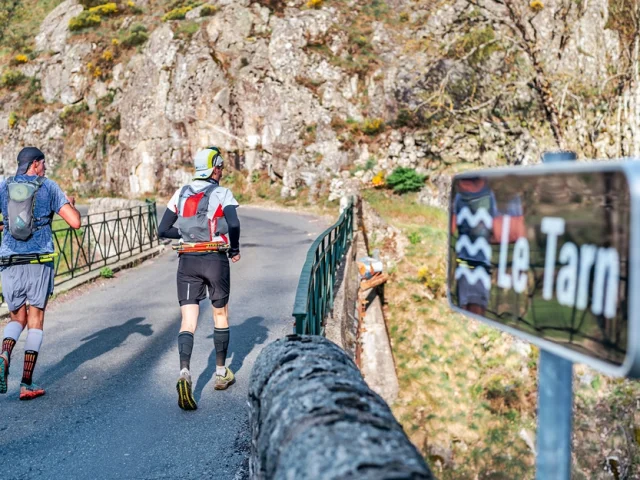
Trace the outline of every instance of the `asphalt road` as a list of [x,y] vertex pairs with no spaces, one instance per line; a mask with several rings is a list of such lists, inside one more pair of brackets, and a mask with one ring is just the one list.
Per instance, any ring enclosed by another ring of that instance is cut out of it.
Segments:
[[46,314],[43,345],[34,376],[35,382],[47,389],[46,396],[25,403],[18,400],[25,332],[14,350],[8,393],[0,397],[0,477],[4,479],[148,479],[203,478],[232,479],[245,478],[249,441],[247,402],[248,380],[256,356],[266,344],[293,331],[292,309],[298,278],[308,247],[325,226],[324,221],[308,216],[242,207],[239,211],[242,228],[240,262],[232,266],[232,285],[230,305],[231,339],[227,364],[236,372],[237,382],[226,391],[214,391],[215,354],[212,340],[213,326],[210,303],[203,301],[191,364],[198,410],[188,413],[178,408],[175,385],[179,369],[177,342],[180,320],[175,283],[177,257],[170,252],[94,286],[80,295],[53,303]]

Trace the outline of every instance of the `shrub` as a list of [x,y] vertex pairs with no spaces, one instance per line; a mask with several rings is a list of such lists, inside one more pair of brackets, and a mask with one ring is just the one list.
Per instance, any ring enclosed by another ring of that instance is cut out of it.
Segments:
[[185,15],[195,7],[192,6],[186,6],[182,7],[176,8],[168,12],[162,17],[162,21],[182,20],[187,16]]
[[421,235],[417,232],[414,231],[409,234],[408,237],[409,240],[412,245],[415,245],[421,242],[422,240]]
[[96,14],[100,16],[106,16],[116,14],[118,13],[118,8],[116,3],[111,2],[93,7],[88,10],[90,14]]
[[21,72],[16,70],[6,70],[0,78],[0,87],[14,87],[19,85],[23,83],[26,79],[25,75]]
[[210,16],[214,15],[218,9],[214,6],[208,4],[203,6],[200,12],[200,17]]
[[13,129],[17,124],[19,119],[16,113],[15,112],[11,112],[8,118],[8,125],[10,129]]
[[109,50],[105,50],[102,55],[101,57],[104,61],[109,62],[113,61],[114,57],[113,52],[112,52]]
[[100,271],[100,276],[103,278],[112,278],[114,277],[114,273],[112,269],[108,267],[103,267]]
[[87,28],[95,27],[100,25],[101,19],[99,15],[95,14],[89,13],[89,11],[83,11],[77,16],[70,19],[68,27],[72,31],[78,31]]
[[130,32],[121,42],[124,47],[128,48],[140,45],[146,42],[149,38],[146,27],[144,25],[136,24],[131,28]]
[[403,194],[409,192],[418,191],[423,187],[426,176],[418,174],[414,169],[402,167],[397,167],[386,180],[387,185],[393,189],[395,193]]
[[384,122],[380,119],[366,119],[363,123],[361,127],[362,132],[368,135],[372,136],[377,134],[384,130]]

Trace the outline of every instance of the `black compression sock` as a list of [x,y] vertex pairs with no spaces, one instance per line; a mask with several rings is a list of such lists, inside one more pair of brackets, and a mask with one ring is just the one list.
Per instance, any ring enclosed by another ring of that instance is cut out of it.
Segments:
[[228,326],[227,328],[214,328],[214,342],[216,353],[216,366],[224,366],[225,364],[229,342],[230,334]]
[[29,351],[25,351],[24,362],[23,376],[21,382],[27,385],[32,385],[32,377],[38,355],[38,352],[30,350]]
[[180,361],[180,368],[181,370],[185,368],[188,369],[190,368],[190,360],[192,352],[194,341],[194,336],[192,332],[184,331],[179,333],[178,337],[178,341]]
[[12,338],[8,337],[3,340],[2,344],[2,348],[0,353],[7,351],[9,355],[10,356],[11,356],[12,350],[16,343],[16,340]]

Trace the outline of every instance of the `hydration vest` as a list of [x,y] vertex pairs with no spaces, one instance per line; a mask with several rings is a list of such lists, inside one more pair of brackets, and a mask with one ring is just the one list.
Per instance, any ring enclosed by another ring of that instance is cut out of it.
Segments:
[[19,182],[12,176],[7,179],[8,199],[7,217],[6,220],[11,236],[17,240],[24,241],[28,240],[36,230],[41,227],[34,224],[35,220],[33,215],[35,203],[36,193],[45,181],[45,177],[37,177],[34,181]]
[[209,201],[212,194],[219,186],[216,184],[212,184],[197,193],[190,184],[182,188],[179,195],[177,206],[178,219],[176,225],[180,232],[183,241],[191,243],[196,242],[211,242],[215,237],[223,236],[228,233],[228,226],[224,218],[222,205],[218,205],[216,210],[212,219],[210,220],[208,215]]

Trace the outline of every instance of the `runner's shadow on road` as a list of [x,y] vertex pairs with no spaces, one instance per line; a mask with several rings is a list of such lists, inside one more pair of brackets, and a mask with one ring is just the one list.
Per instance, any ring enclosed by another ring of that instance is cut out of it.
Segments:
[[[261,345],[268,337],[268,331],[267,327],[263,326],[264,317],[256,316],[246,319],[241,325],[230,325],[230,344],[227,354],[227,358],[233,357],[229,368],[236,374],[241,370],[245,357],[252,351],[256,345]],[[215,374],[216,366],[216,353],[214,348],[209,357],[207,367],[198,378],[193,394],[196,401],[199,401],[203,390],[211,380]],[[213,334],[206,338],[213,339]]]
[[108,327],[82,339],[83,344],[73,351],[69,353],[60,361],[51,367],[42,375],[48,384],[52,385],[67,375],[73,372],[84,363],[92,360],[118,347],[131,335],[136,334],[140,334],[147,337],[153,334],[151,324],[139,324],[146,318],[142,317],[135,317],[118,326]]

